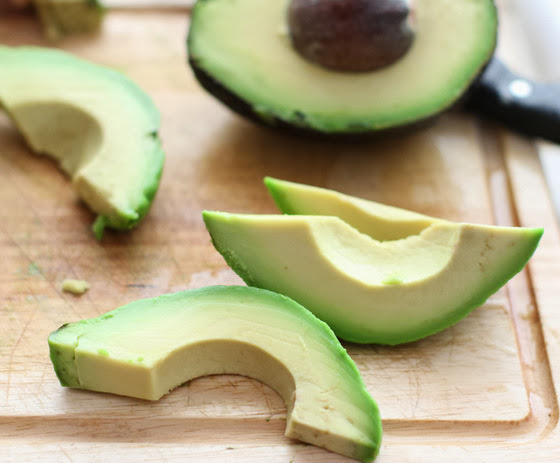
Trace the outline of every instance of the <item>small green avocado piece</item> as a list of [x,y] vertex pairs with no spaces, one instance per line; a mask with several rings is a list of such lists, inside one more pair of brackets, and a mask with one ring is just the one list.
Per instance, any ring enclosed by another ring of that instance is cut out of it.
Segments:
[[303,305],[328,324],[340,338],[353,342],[395,345],[416,340],[437,332],[455,323],[477,307],[522,269],[535,250],[544,230],[536,228],[499,227],[440,221],[432,224],[418,234],[401,239],[381,242],[361,233],[336,216],[250,215],[203,211],[203,217],[215,247],[234,271],[249,285],[268,289],[286,295]]
[[65,279],[63,282],[61,287],[62,291],[68,292],[74,294],[79,295],[83,294],[90,289],[90,285],[87,281],[83,280],[71,279]]
[[123,230],[132,228],[146,215],[158,188],[164,160],[164,155],[158,133],[160,122],[159,112],[149,97],[132,81],[120,73],[86,61],[64,52],[48,48],[0,46],[0,104],[7,112],[35,152],[53,157],[70,177],[79,196],[91,209],[99,214],[93,226],[96,237],[101,238],[105,227]]
[[379,451],[382,429],[377,405],[368,392],[357,368],[328,326],[303,307],[287,297],[264,290],[241,286],[212,286],[133,302],[96,318],[65,325],[49,336],[50,354],[56,373],[62,385],[147,399],[156,400],[174,388],[196,377],[217,374],[239,374],[262,381],[277,391],[287,405],[286,436],[304,441],[362,461],[372,461]]
[[279,209],[283,213],[293,215],[313,215],[334,216],[338,217],[359,231],[379,241],[394,240],[417,234],[432,224],[444,220],[421,214],[415,212],[344,194],[333,190],[266,177],[264,182]]
[[[383,67],[363,72],[344,72],[326,68],[303,56],[293,45],[288,22],[291,0],[207,0],[196,2],[192,12],[187,44],[190,66],[201,85],[230,108],[253,120],[270,125],[307,133],[334,135],[349,135],[378,133],[425,121],[451,107],[466,91],[479,75],[495,51],[497,32],[497,13],[493,0],[419,0],[397,3],[406,5],[412,2],[415,36],[412,43],[397,60]],[[333,12],[328,13],[322,23],[314,15],[301,23],[299,29],[313,28],[315,35],[336,44],[335,27],[327,20],[352,11],[359,16],[353,23],[357,27],[342,27],[343,31],[374,28],[373,23],[363,24],[364,13],[358,8],[350,9],[351,5],[375,3],[349,1],[331,2],[309,2],[312,8],[333,3]],[[371,51],[361,36],[352,41],[341,31],[339,41],[345,44],[361,43],[360,48]],[[393,17],[381,9],[382,19],[376,23],[384,24]],[[354,49],[346,53],[337,50],[338,54],[353,56]],[[311,43],[311,48],[315,51],[318,45]],[[385,1],[388,6],[397,2]],[[378,35],[372,30],[372,37]]]
[[99,0],[32,0],[36,9],[44,29],[47,38],[54,40],[70,35],[92,33],[98,31],[101,26],[105,11],[104,7]]

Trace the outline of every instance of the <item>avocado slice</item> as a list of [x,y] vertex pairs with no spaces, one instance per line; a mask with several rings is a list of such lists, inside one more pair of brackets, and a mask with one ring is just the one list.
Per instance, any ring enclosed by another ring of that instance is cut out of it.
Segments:
[[136,301],[96,318],[65,325],[52,333],[48,339],[52,363],[61,385],[155,400],[181,384],[199,376],[218,374],[240,374],[262,381],[277,391],[287,405],[286,436],[304,441],[362,461],[372,461],[379,451],[382,429],[377,405],[367,391],[357,368],[328,326],[299,304],[284,296],[260,289],[240,286],[212,286]]
[[359,231],[379,241],[394,240],[417,234],[432,224],[443,220],[411,211],[348,195],[328,189],[278,179],[270,177],[265,177],[264,182],[279,209],[285,214],[296,215],[315,215],[334,216],[338,217]]
[[46,37],[52,40],[56,40],[69,35],[84,34],[96,32],[100,29],[105,12],[105,9],[99,0],[32,0],[43,26]]
[[305,306],[331,327],[337,336],[347,341],[394,345],[417,340],[437,332],[455,323],[481,304],[524,267],[535,250],[544,230],[537,228],[501,227],[438,221],[417,234],[402,239],[381,242],[361,233],[337,217],[324,216],[258,215],[203,211],[203,217],[215,247],[234,271],[249,285],[264,288],[284,294]]
[[187,43],[190,65],[202,86],[224,103],[244,116],[269,125],[322,134],[370,134],[418,123],[444,111],[456,102],[480,73],[492,55],[496,45],[497,13],[492,0],[457,1],[453,0],[415,0],[413,13],[417,31],[414,41],[404,56],[388,66],[366,72],[342,72],[324,68],[304,58],[292,46],[287,20],[290,0],[200,0],[194,6]]
[[123,230],[132,228],[146,215],[157,191],[164,161],[164,154],[158,134],[160,119],[159,113],[150,98],[131,80],[120,73],[78,58],[68,53],[52,49],[36,47],[14,47],[0,46],[0,104],[7,112],[34,151],[53,157],[70,177],[78,195],[98,216],[93,226],[96,236],[101,239],[105,227]]

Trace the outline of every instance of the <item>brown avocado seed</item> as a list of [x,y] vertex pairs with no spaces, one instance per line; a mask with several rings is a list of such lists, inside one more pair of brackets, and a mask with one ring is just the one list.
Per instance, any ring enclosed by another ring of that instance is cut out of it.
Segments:
[[291,0],[288,9],[288,23],[291,40],[294,47],[303,57],[326,68],[338,71],[353,72],[362,72],[375,70],[392,64],[404,55],[412,44],[415,34],[412,10],[409,0]]

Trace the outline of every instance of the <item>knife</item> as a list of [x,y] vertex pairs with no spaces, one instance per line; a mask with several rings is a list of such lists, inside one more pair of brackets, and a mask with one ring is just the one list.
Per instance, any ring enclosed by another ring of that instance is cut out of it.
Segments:
[[469,91],[466,102],[466,107],[478,112],[487,117],[500,121],[510,128],[530,136],[539,137],[560,144],[560,57],[558,49],[560,45],[560,0],[509,0],[512,11],[520,25],[519,32],[530,47],[532,60],[542,81],[532,80],[513,71],[497,57],[492,58],[486,69]]
[[[525,0],[513,0],[512,4],[525,32],[525,37],[530,47],[531,55],[538,74],[543,80],[560,85],[560,55],[558,49],[560,45],[560,2],[556,0],[534,0],[529,2]],[[537,145],[539,155],[552,200],[555,206],[557,219],[560,218],[560,145],[541,141]],[[560,132],[560,126],[556,129]]]
[[555,83],[539,82],[524,77],[512,71],[498,57],[493,57],[480,77],[467,92],[466,107],[477,112],[486,117],[497,120],[512,129],[530,136],[543,138],[560,144],[560,85]]

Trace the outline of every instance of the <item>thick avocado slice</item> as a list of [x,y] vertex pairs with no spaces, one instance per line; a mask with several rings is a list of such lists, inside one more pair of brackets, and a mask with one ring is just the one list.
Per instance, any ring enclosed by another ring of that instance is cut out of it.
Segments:
[[293,215],[313,215],[334,216],[338,217],[359,231],[379,241],[394,240],[417,234],[432,224],[443,220],[400,208],[394,207],[344,194],[333,190],[267,177],[263,180],[277,206],[283,213]]
[[54,40],[70,35],[90,33],[96,32],[100,29],[104,15],[105,9],[99,0],[32,0],[43,26],[47,38]]
[[424,229],[420,234],[397,240],[381,242],[361,233],[337,217],[321,216],[249,215],[204,211],[203,216],[214,245],[234,271],[249,285],[264,288],[284,294],[305,306],[329,325],[340,338],[357,343],[375,343],[393,345],[416,340],[437,332],[455,323],[481,304],[522,269],[535,250],[544,230],[533,228],[500,227],[448,222],[437,222]]
[[404,56],[389,66],[367,72],[339,72],[323,68],[305,59],[292,47],[287,24],[288,0],[199,0],[193,9],[188,39],[189,61],[196,76],[202,85],[224,103],[241,114],[268,124],[327,134],[349,134],[377,132],[418,122],[438,114],[455,103],[483,69],[495,49],[497,29],[497,13],[492,0],[414,0],[413,5],[417,32],[413,44]]
[[97,237],[101,238],[105,227],[123,230],[129,229],[136,225],[148,211],[158,187],[164,161],[164,155],[158,133],[160,122],[159,113],[150,98],[132,81],[120,73],[83,60],[58,50],[35,47],[13,47],[0,46],[0,104],[7,112],[35,152],[53,157],[70,177],[78,194],[98,216],[93,227]]
[[177,386],[198,376],[218,374],[240,374],[262,381],[276,390],[285,401],[287,408],[286,436],[304,441],[362,461],[371,461],[378,454],[382,431],[377,405],[367,391],[357,368],[328,326],[303,307],[286,297],[261,289],[237,286],[213,286],[136,301],[96,318],[62,326],[49,337],[50,355],[61,385],[156,400]]

